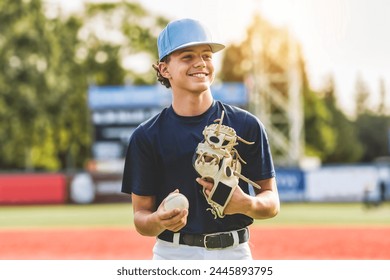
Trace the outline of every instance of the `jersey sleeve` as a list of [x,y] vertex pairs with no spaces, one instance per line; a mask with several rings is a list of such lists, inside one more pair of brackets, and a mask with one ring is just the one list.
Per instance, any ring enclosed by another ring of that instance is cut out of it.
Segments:
[[146,136],[145,132],[142,126],[139,126],[133,133],[130,138],[126,154],[125,161],[122,183],[122,192],[131,194],[132,193],[139,195],[143,195],[147,196],[151,195],[155,195],[154,190],[157,183],[157,178],[159,178],[158,171],[156,167],[156,162],[154,157],[153,146],[150,141]]
[[247,127],[246,140],[254,142],[254,145],[245,145],[245,156],[244,160],[248,163],[243,166],[243,171],[247,177],[254,181],[267,179],[275,177],[275,171],[268,137],[264,126],[259,119],[252,115],[248,114],[248,120],[246,123]]

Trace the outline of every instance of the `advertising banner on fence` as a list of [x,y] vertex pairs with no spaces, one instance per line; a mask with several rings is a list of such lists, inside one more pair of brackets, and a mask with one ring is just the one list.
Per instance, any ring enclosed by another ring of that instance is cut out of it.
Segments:
[[276,178],[280,199],[283,201],[300,201],[304,200],[305,196],[305,178],[304,173],[301,169],[297,168],[276,168]]

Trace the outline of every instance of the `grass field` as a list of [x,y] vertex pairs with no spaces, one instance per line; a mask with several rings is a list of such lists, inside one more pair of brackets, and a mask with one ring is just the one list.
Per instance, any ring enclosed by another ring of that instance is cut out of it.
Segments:
[[[109,204],[73,205],[52,205],[30,206],[0,206],[0,229],[11,228],[21,228],[62,227],[133,227],[132,218],[132,208],[131,204],[125,203]],[[255,225],[263,226],[291,226],[295,225],[322,226],[390,226],[390,203],[383,204],[378,207],[365,208],[363,204],[359,203],[283,203],[279,215],[272,219],[255,221]]]
[[335,226],[390,226],[390,203],[386,203],[379,206],[367,208],[361,203],[283,203],[279,215],[272,219],[261,221],[256,221],[255,224],[274,225],[312,225]]

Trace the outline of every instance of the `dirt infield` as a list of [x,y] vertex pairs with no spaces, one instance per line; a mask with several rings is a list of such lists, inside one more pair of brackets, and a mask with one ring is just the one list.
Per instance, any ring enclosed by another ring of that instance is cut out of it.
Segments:
[[[154,238],[140,236],[135,230],[120,228],[96,228],[92,229],[66,228],[62,229],[45,229],[23,230],[13,229],[0,231],[0,259],[15,260],[65,260],[69,259],[76,260],[90,260],[151,259],[151,252],[154,242]],[[252,227],[250,244],[252,249],[254,259],[284,260],[289,259],[301,260],[306,259],[329,259],[333,260],[348,259],[356,260],[361,259],[390,259],[390,227],[376,227],[372,228],[356,227],[341,228],[337,227],[330,228],[320,227]]]

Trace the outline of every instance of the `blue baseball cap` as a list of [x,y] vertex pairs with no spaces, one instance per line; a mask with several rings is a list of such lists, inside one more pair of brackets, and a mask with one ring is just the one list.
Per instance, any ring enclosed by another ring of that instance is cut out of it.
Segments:
[[200,22],[196,20],[190,19],[182,19],[180,20],[172,21],[163,29],[159,36],[157,41],[159,58],[160,61],[166,56],[177,50],[185,48],[191,46],[201,45],[205,44],[210,46],[213,53],[221,50],[225,48],[224,44],[218,43],[213,41],[210,31]]

